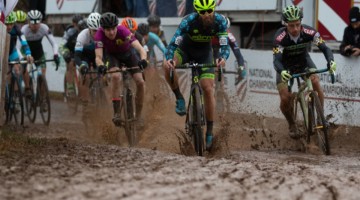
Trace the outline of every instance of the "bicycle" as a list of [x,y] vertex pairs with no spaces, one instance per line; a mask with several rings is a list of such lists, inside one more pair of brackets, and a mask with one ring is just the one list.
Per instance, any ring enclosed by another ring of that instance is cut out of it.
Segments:
[[135,102],[135,95],[131,88],[130,83],[130,75],[131,77],[130,71],[133,70],[140,69],[143,73],[143,69],[137,66],[138,67],[127,67],[125,64],[121,63],[119,68],[121,68],[118,70],[105,72],[108,73],[119,73],[119,71],[122,75],[122,83],[123,81],[122,88],[122,93],[120,96],[122,100],[121,102],[120,109],[121,117],[120,124],[118,124],[119,127],[123,127],[125,129],[125,133],[128,139],[129,145],[131,147],[135,146],[137,143],[137,130],[136,123],[137,121],[135,111],[136,111]]
[[[302,115],[303,119],[303,123],[304,132],[306,132],[306,142],[310,144],[310,136],[316,134],[318,138],[318,145],[321,149],[325,155],[330,155],[330,147],[328,137],[328,133],[329,127],[327,123],[326,119],[324,115],[324,111],[319,98],[317,92],[313,90],[312,82],[309,78],[311,74],[323,73],[329,71],[328,67],[325,69],[310,69],[305,72],[293,74],[291,75],[292,77],[288,83],[288,88],[291,93],[291,88],[294,83],[294,79],[296,79],[298,86],[298,92],[292,92],[292,98],[291,102],[292,108],[292,115],[296,123],[298,124],[300,120],[298,114]],[[334,73],[331,74],[331,82],[334,83],[335,81],[335,77]],[[298,113],[299,106],[301,109],[301,113]],[[301,83],[300,78],[304,79]]]
[[[205,148],[204,141],[204,127],[206,123],[205,115],[204,102],[203,92],[199,82],[200,78],[200,73],[199,71],[203,68],[214,68],[218,66],[215,64],[200,64],[191,62],[181,65],[174,66],[177,69],[191,69],[192,73],[192,82],[190,88],[190,92],[187,109],[186,115],[185,128],[185,133],[191,137],[192,139],[195,151],[198,156],[203,156]],[[219,68],[218,75],[218,81],[221,81],[222,75],[222,68]],[[173,83],[173,68],[170,71],[170,79]]]
[[[78,110],[79,104],[79,97],[78,99],[79,93],[79,89],[78,84],[79,82],[77,70],[74,71],[73,69],[76,69],[75,64],[73,59],[68,63],[65,64],[70,68],[66,71],[65,70],[64,81],[64,101],[67,104],[68,108],[72,113],[72,114],[76,114]],[[72,81],[71,81],[67,79],[72,79]],[[69,73],[68,75],[66,74]]]
[[17,65],[17,63],[22,64],[27,64],[27,70],[29,73],[30,78],[29,82],[29,86],[31,95],[29,97],[25,97],[25,108],[28,118],[31,123],[35,123],[37,112],[37,107],[39,107],[39,110],[43,123],[48,126],[50,122],[51,116],[51,107],[48,87],[46,77],[42,73],[41,69],[36,64],[47,62],[53,62],[54,60],[35,61],[34,63],[30,64],[26,61],[11,62]]
[[21,74],[20,76],[14,71],[12,66],[15,64],[18,64],[18,60],[14,62],[9,62],[10,68],[10,72],[9,70],[8,74],[11,73],[10,84],[8,82],[6,83],[5,94],[5,113],[6,117],[5,120],[5,124],[8,124],[14,117],[14,121],[16,125],[23,125],[24,123],[24,114],[23,95],[21,89]]

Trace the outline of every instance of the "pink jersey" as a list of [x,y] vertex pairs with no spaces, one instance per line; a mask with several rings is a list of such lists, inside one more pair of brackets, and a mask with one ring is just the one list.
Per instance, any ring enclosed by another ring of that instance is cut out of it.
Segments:
[[117,32],[116,36],[114,40],[111,40],[105,36],[105,31],[101,28],[96,32],[94,41],[95,43],[95,49],[99,48],[103,48],[106,52],[110,54],[123,53],[129,51],[131,47],[131,43],[136,40],[134,36],[125,26],[119,25],[117,27]]

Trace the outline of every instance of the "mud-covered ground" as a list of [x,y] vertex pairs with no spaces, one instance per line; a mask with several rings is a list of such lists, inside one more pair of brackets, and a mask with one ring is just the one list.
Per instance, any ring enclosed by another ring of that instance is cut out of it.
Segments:
[[38,121],[34,124],[26,123],[25,129],[15,129],[11,126],[3,128],[0,139],[0,199],[165,199],[325,199],[360,199],[360,127],[331,126],[330,140],[332,155],[324,156],[314,143],[305,146],[301,141],[292,141],[287,134],[287,125],[283,119],[267,118],[253,114],[240,114],[228,113],[218,119],[215,125],[216,140],[213,150],[204,157],[194,156],[183,135],[184,119],[174,114],[174,102],[160,95],[153,95],[147,100],[146,119],[146,126],[141,132],[138,145],[129,149],[123,130],[114,128],[110,122],[111,113],[103,112],[95,115],[92,126],[86,128],[82,122],[81,109],[75,114],[71,113],[62,101],[53,99],[52,104],[53,111],[51,125],[47,128]]

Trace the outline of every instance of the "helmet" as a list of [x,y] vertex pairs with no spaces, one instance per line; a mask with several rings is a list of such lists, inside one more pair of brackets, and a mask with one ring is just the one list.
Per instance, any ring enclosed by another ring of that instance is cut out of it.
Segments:
[[161,24],[161,20],[159,16],[155,15],[151,14],[153,15],[149,15],[148,19],[147,19],[149,26],[154,26],[152,25],[159,26]]
[[216,5],[215,0],[194,0],[193,3],[194,8],[196,11],[209,10],[211,9],[214,10]]
[[79,14],[75,14],[72,18],[72,22],[77,24],[77,22],[78,24],[80,20],[83,20],[83,16]]
[[17,12],[16,10],[17,22],[18,22],[22,23],[26,21],[27,17],[27,15],[24,11],[20,10],[18,10]]
[[127,17],[125,18],[121,21],[121,25],[125,26],[126,27],[131,31],[136,31],[138,28],[137,22],[132,18],[131,17]]
[[42,19],[43,16],[42,15],[40,11],[36,10],[30,10],[28,13],[28,20],[32,23],[37,24],[35,23],[40,23]]
[[117,26],[118,24],[118,20],[117,16],[113,13],[109,12],[107,12],[103,14],[102,15],[100,19],[100,26],[103,28],[112,28]]
[[227,17],[225,17],[227,21],[227,29],[229,29],[231,25],[230,19]]
[[80,31],[82,31],[82,30],[87,28],[87,22],[86,24],[85,20],[80,20],[77,24],[79,28]]
[[302,11],[299,7],[292,5],[290,5],[283,9],[282,16],[283,21],[287,22],[292,21],[301,20],[303,18],[303,14]]
[[138,28],[137,32],[138,32],[142,35],[147,35],[149,32],[149,25],[148,25],[144,23],[140,23],[138,26]]
[[95,13],[92,13],[88,16],[87,21],[87,25],[90,29],[97,30],[100,26],[100,21],[101,15],[99,13],[93,12]]
[[13,10],[12,12],[10,12],[8,16],[7,16],[5,20],[5,24],[12,24],[16,22],[17,20],[16,14]]

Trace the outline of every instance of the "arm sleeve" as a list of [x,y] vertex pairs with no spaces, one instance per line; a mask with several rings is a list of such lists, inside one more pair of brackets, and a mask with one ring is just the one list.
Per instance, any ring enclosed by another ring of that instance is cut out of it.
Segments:
[[220,46],[220,57],[225,58],[223,59],[228,59],[228,58],[230,54],[230,48],[228,44],[228,40],[227,25],[227,21],[223,16],[219,15],[217,16],[219,17],[215,16],[215,20],[217,20],[219,24],[218,23],[219,29],[219,30],[217,34]]
[[235,37],[230,33],[228,33],[229,40],[229,44],[236,58],[237,62],[239,66],[244,66],[244,59],[240,51],[240,49],[238,45]]
[[274,69],[279,73],[281,73],[282,70],[284,70],[284,67],[282,63],[282,58],[283,54],[282,51],[282,47],[274,47],[273,50],[273,59]]
[[56,44],[53,34],[49,31],[51,30],[48,30],[46,36],[49,42],[52,46],[54,54],[54,55],[57,54],[58,54],[58,47],[57,42]]
[[156,41],[155,45],[163,52],[164,55],[166,51],[166,49],[163,43],[159,37],[157,35],[156,37]]
[[168,46],[165,54],[166,60],[168,60],[173,59],[176,48],[179,46],[182,40],[182,36],[188,31],[188,27],[189,21],[193,20],[194,16],[195,15],[188,15],[187,17],[182,20],[180,24],[170,42]]
[[316,33],[314,37],[314,40],[313,41],[316,46],[322,51],[328,63],[329,63],[329,62],[334,60],[334,57],[332,52],[331,49],[326,46],[325,41],[321,38],[320,33]]

